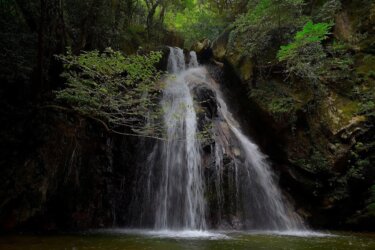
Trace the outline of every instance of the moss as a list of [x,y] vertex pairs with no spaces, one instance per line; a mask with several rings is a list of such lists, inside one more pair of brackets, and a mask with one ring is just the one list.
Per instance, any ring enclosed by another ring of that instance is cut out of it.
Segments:
[[283,97],[281,98],[276,98],[271,101],[268,105],[268,109],[274,114],[285,113],[289,113],[293,111],[294,109],[294,101],[292,98],[288,97]]
[[214,57],[218,60],[223,60],[226,55],[227,51],[227,47],[228,43],[229,35],[231,31],[230,29],[227,29],[213,42],[212,48]]
[[370,78],[375,79],[375,71],[374,70],[370,70],[369,72],[368,70],[367,77]]
[[284,88],[285,84],[275,81],[271,82],[259,84],[257,88],[252,88],[250,94],[250,98],[254,101],[277,122],[281,122],[282,124],[289,125],[293,126],[297,119],[296,113],[300,107],[300,101],[295,99],[291,92],[289,88]]
[[245,56],[240,53],[233,52],[229,52],[229,54],[227,57],[227,59],[230,64],[235,70],[236,75],[244,82],[248,82],[252,78],[253,72],[253,64],[251,58]]
[[356,66],[356,73],[360,76],[364,77],[365,76],[372,76],[373,72],[375,72],[375,56],[371,55],[361,55],[357,57]]
[[243,81],[247,81],[251,80],[251,79],[253,75],[253,68],[254,66],[252,60],[248,57],[244,57],[241,62],[239,70],[240,70],[240,76]]
[[348,98],[339,95],[333,92],[330,92],[329,96],[324,100],[322,102],[319,109],[322,115],[322,119],[324,123],[331,132],[335,134],[344,128],[351,124],[360,122],[365,120],[366,118],[358,115],[360,111],[361,107],[361,103],[357,100],[352,100]]
[[296,110],[297,109],[303,109],[306,105],[307,104],[313,100],[313,92],[308,89],[296,89],[296,90],[289,92],[290,96],[292,96],[295,101]]
[[339,101],[338,105],[341,109],[338,111],[342,113],[341,114],[344,121],[345,122],[347,123],[353,116],[353,115],[357,113],[359,109],[359,104],[358,102],[347,100],[349,99],[340,98]]

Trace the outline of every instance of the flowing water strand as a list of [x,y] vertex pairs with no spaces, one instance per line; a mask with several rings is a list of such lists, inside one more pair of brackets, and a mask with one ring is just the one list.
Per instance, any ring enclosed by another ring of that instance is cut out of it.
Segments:
[[[212,184],[204,182],[213,179],[213,193],[215,204],[218,223],[209,223],[218,227],[222,222],[233,227],[252,230],[295,231],[306,230],[302,219],[297,215],[290,204],[283,196],[266,156],[259,150],[258,146],[247,137],[229,110],[224,97],[217,83],[213,81],[205,67],[199,67],[195,51],[190,53],[186,60],[183,50],[178,48],[170,48],[168,63],[168,70],[172,76],[167,79],[160,104],[164,112],[163,119],[166,137],[164,142],[157,142],[147,158],[144,181],[140,189],[145,189],[147,198],[142,209],[146,211],[144,217],[152,221],[155,229],[160,230],[207,230],[207,221],[208,214],[213,214],[208,205],[207,186]],[[205,178],[208,170],[203,166],[202,141],[197,139],[199,131],[197,112],[195,106],[201,105],[194,102],[194,90],[198,85],[214,92],[217,109],[216,118],[212,118],[213,127],[211,132],[214,143],[210,146],[214,162],[210,178]]]
[[181,229],[206,229],[205,214],[205,201],[203,196],[204,188],[203,176],[201,167],[200,146],[197,140],[197,120],[196,113],[194,109],[194,102],[186,79],[189,74],[185,69],[185,58],[182,50],[178,48],[170,48],[170,54],[168,62],[168,71],[174,75],[167,82],[163,97],[161,104],[164,111],[164,121],[167,137],[162,146],[161,166],[162,170],[161,183],[158,194],[158,201],[156,211],[156,220],[155,227],[161,229],[172,228]]
[[188,54],[190,55],[189,68],[195,68],[199,66],[199,65],[196,52],[194,51],[192,51]]
[[[275,181],[275,178],[265,155],[261,153],[258,147],[242,132],[238,123],[229,111],[219,88],[211,81],[209,82],[216,94],[219,112],[228,125],[239,144],[244,160],[242,164],[236,164],[236,177],[239,172],[246,174],[241,175],[242,180],[237,179],[236,182],[243,195],[244,213],[250,215],[252,222],[249,228],[254,229],[279,230],[296,230],[305,229],[302,219],[295,213],[289,203],[283,199],[279,188]],[[216,141],[219,147],[223,147],[220,141]]]

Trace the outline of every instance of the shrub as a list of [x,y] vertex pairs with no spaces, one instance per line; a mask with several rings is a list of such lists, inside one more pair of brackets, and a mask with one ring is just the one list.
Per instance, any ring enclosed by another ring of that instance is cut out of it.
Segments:
[[[152,52],[147,55],[137,55],[125,56],[121,53],[108,48],[102,54],[97,51],[86,52],[77,56],[69,52],[65,55],[60,55],[56,57],[63,62],[64,70],[62,77],[66,79],[66,88],[56,92],[57,99],[63,101],[80,114],[100,120],[107,124],[110,128],[123,127],[130,128],[131,132],[135,134],[146,135],[157,135],[157,127],[151,127],[146,120],[156,118],[157,114],[155,101],[159,88],[159,82],[161,74],[154,66],[161,58],[161,52]],[[150,110],[156,111],[151,115]]]
[[303,0],[288,0],[284,1],[274,0],[259,0],[254,4],[249,2],[249,11],[245,14],[241,15],[233,24],[233,29],[230,36],[230,44],[234,49],[238,49],[238,44],[243,44],[241,53],[245,53],[251,56],[258,54],[262,54],[264,49],[269,48],[270,43],[276,40],[271,36],[276,32],[280,37],[284,35],[284,32],[280,32],[280,30],[286,28],[291,29],[301,26],[305,19],[302,13]]
[[315,24],[310,21],[304,26],[302,30],[296,33],[293,42],[287,45],[281,47],[277,55],[279,61],[286,61],[287,71],[298,76],[307,78],[314,81],[318,80],[319,77],[323,71],[324,61],[326,54],[321,43],[324,40],[328,37],[332,25],[327,23],[319,23]]

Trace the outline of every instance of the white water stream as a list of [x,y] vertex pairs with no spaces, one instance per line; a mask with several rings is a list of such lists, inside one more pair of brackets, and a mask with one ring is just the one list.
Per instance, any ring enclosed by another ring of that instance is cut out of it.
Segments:
[[[259,150],[258,146],[245,135],[238,123],[228,109],[227,104],[218,84],[211,77],[205,67],[199,67],[196,54],[191,51],[188,57],[188,63],[183,51],[178,48],[171,48],[168,63],[168,71],[173,75],[167,80],[161,103],[164,113],[163,121],[166,133],[166,141],[156,144],[148,156],[146,169],[144,174],[147,180],[143,190],[146,194],[143,203],[142,210],[148,210],[147,222],[156,230],[163,230],[168,233],[177,230],[200,231],[217,228],[222,224],[237,229],[239,224],[242,230],[253,230],[287,232],[307,232],[303,221],[282,194],[275,177],[265,155]],[[214,174],[209,178],[203,162],[202,141],[199,137],[198,114],[201,110],[195,99],[194,89],[198,86],[202,86],[213,93],[216,99],[217,113],[212,122],[211,135],[214,141],[212,153]],[[209,179],[214,180],[214,191],[208,192]],[[210,201],[208,196],[215,196]],[[232,159],[228,165],[228,158]],[[214,224],[211,220],[218,220]],[[138,211],[143,214],[147,212]],[[215,207],[211,208],[213,203]]]

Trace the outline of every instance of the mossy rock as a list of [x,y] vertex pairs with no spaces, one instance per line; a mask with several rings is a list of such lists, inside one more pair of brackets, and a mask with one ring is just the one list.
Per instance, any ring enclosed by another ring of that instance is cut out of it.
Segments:
[[243,82],[247,83],[252,80],[253,75],[254,63],[251,57],[247,56],[246,54],[241,52],[242,51],[241,46],[243,45],[239,44],[234,50],[233,46],[229,46],[229,40],[231,29],[227,29],[214,41],[212,47],[212,51],[214,59],[228,63],[230,67],[234,69],[234,71],[239,79]]
[[228,29],[225,31],[213,42],[212,47],[213,55],[216,60],[222,61],[224,60],[227,53],[227,49],[229,40],[229,36],[231,31],[232,30]]
[[238,63],[237,61],[238,67],[238,74],[241,80],[245,82],[249,82],[252,78],[253,74],[254,64],[251,58],[247,57],[242,57]]
[[366,121],[366,117],[358,115],[360,108],[360,102],[351,100],[335,93],[331,92],[322,102],[319,108],[319,112],[321,115],[322,122],[331,133],[333,135],[337,134],[344,129],[350,126],[354,126],[358,125],[363,122]]
[[211,41],[208,39],[204,39],[202,40],[197,42],[192,45],[191,50],[195,51],[198,55],[204,53],[204,51],[208,50],[209,48],[210,50],[211,45]]
[[356,61],[356,73],[360,76],[364,77],[368,76],[367,77],[375,78],[375,56],[373,55],[365,54],[361,54],[357,56]]
[[297,113],[303,114],[307,104],[312,100],[313,96],[312,92],[307,90],[298,84],[292,85],[290,83],[280,80],[274,79],[260,83],[255,87],[250,90],[250,98],[260,106],[264,112],[268,113],[278,125],[276,127],[281,129],[287,127],[292,127],[297,120]]

